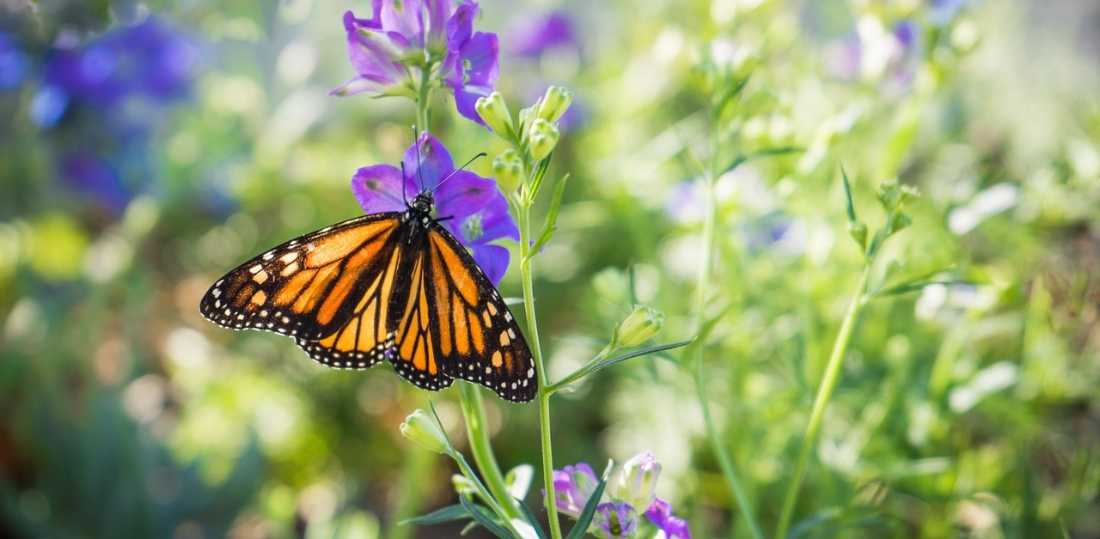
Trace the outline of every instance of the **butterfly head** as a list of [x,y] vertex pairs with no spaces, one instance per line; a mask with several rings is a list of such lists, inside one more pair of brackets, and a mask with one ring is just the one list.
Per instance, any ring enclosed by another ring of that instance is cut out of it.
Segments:
[[422,217],[426,216],[430,218],[432,217],[434,202],[433,198],[430,192],[422,192],[415,197],[408,205],[408,211],[418,217]]

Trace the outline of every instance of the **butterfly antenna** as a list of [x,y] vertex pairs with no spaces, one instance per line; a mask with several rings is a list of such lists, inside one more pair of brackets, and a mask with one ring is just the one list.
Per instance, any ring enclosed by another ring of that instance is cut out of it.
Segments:
[[460,171],[464,170],[467,167],[472,163],[478,159],[487,156],[486,152],[481,152],[476,155],[470,159],[464,164],[447,175],[444,179],[439,182],[432,191],[434,192],[436,190],[444,183]]
[[420,151],[419,134],[418,127],[414,124],[413,126],[414,136],[414,143],[416,151],[417,167],[417,174],[419,187],[419,191],[422,193],[425,191],[422,173],[422,160]]
[[409,205],[406,193],[406,181],[405,183],[406,174],[404,161],[402,158],[401,163],[401,176],[400,180],[402,188],[402,199],[406,207],[410,206]]

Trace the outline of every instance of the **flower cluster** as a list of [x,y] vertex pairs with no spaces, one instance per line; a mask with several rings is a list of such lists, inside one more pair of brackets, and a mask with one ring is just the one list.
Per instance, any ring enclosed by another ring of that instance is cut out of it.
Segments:
[[483,123],[474,108],[476,100],[492,91],[499,73],[499,47],[497,34],[473,31],[473,22],[479,6],[473,1],[460,1],[456,6],[449,0],[373,0],[371,18],[362,19],[349,10],[344,17],[349,59],[358,76],[333,91],[334,95],[344,96],[365,93],[374,96],[404,96],[423,101],[433,87],[445,85],[452,91],[458,112],[477,123]]
[[[654,528],[661,531],[668,539],[690,539],[691,535],[687,522],[673,515],[668,502],[656,496],[656,485],[662,467],[651,453],[643,452],[626,461],[608,483],[605,495],[599,502],[589,531],[597,536],[605,539],[638,537],[643,530]],[[599,480],[590,465],[582,462],[554,471],[555,503],[560,512],[574,518],[579,516],[597,488]]]
[[[135,24],[116,28],[83,44],[61,41],[57,47],[49,51],[41,72],[41,83],[31,103],[30,118],[43,129],[52,129],[57,142],[56,174],[67,188],[82,196],[91,198],[100,208],[116,214],[121,212],[133,197],[141,193],[155,176],[150,135],[163,115],[155,113],[189,96],[199,61],[199,49],[187,35],[161,19],[150,17]],[[80,145],[72,145],[71,140],[82,140]]]
[[492,180],[464,170],[456,170],[451,155],[440,141],[428,132],[421,134],[418,141],[405,152],[402,169],[385,164],[362,167],[353,176],[352,189],[362,208],[368,213],[405,210],[405,200],[425,191],[434,193],[436,211],[443,224],[462,243],[470,249],[475,260],[494,284],[499,283],[509,264],[508,249],[490,242],[503,238],[519,239],[519,232],[508,212],[508,203]]

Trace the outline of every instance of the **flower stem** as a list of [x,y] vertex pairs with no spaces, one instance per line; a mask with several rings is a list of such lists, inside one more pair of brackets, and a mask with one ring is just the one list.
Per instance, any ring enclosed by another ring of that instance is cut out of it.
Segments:
[[429,110],[431,91],[431,74],[432,66],[427,66],[421,72],[421,80],[418,89],[418,93],[416,101],[417,107],[417,127],[422,131],[426,132],[430,131],[429,122]]
[[548,376],[543,359],[539,340],[537,320],[534,306],[533,277],[530,248],[531,240],[530,213],[531,201],[524,195],[517,205],[520,235],[519,256],[523,289],[524,309],[527,326],[526,336],[530,345],[537,373],[538,391],[537,395],[539,414],[542,464],[542,473],[545,491],[545,505],[548,516],[551,539],[561,539],[562,534],[555,501],[556,497],[553,480],[553,465],[549,401],[551,394]]
[[461,405],[465,421],[471,453],[488,489],[509,518],[520,518],[521,514],[512,497],[508,492],[504,478],[491,447],[489,435],[480,389],[472,383],[460,382],[459,385]]
[[774,538],[781,539],[786,536],[811,452],[821,425],[825,409],[839,378],[839,374],[847,351],[853,329],[865,303],[865,296],[872,264],[868,259],[856,290],[850,302],[838,333],[820,385],[817,392],[809,421],[803,435],[801,446],[793,478],[787,489],[778,526]]
[[[707,379],[704,373],[704,343],[696,342],[693,346],[694,373],[697,396],[704,419],[706,433],[729,488],[733,495],[739,510],[746,521],[753,537],[757,539],[763,539],[763,534],[755,518],[754,510],[735,469],[732,460],[721,440],[711,414],[705,385]],[[708,285],[710,281],[716,214],[716,207],[713,191],[713,179],[709,174],[705,181],[705,206],[702,259],[697,279],[694,312],[696,331],[701,331],[704,325],[704,316]],[[734,532],[731,528],[731,537]]]

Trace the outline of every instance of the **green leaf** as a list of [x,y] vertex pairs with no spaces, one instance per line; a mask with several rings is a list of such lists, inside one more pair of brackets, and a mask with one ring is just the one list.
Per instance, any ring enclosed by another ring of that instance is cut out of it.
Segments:
[[937,284],[946,285],[953,285],[974,284],[971,280],[948,278],[946,279],[918,279],[909,281],[877,291],[872,295],[875,297],[885,297],[905,294],[912,292],[919,291],[928,286]]
[[540,189],[554,153],[552,152],[541,161],[540,161],[533,177],[533,180],[531,184],[530,200],[534,200]]
[[400,525],[431,525],[463,519],[471,516],[468,510],[461,504],[455,504],[432,512],[428,514],[406,519],[399,522]]
[[539,252],[544,245],[548,243],[556,229],[556,224],[567,180],[570,178],[568,173],[557,183],[551,201],[543,230],[530,251],[532,257]]
[[734,170],[743,164],[749,161],[770,156],[783,155],[801,152],[804,148],[796,147],[779,147],[768,149],[760,150],[747,154],[741,154],[734,158],[719,174],[719,176]]
[[460,501],[462,505],[474,519],[479,524],[484,527],[492,534],[502,539],[511,539],[512,535],[507,529],[496,522],[486,510],[464,496],[460,496]]
[[721,93],[719,98],[716,102],[714,109],[716,113],[720,115],[731,101],[741,95],[744,89],[747,85],[751,77],[744,77],[744,78],[729,86]]
[[584,377],[619,363],[642,356],[685,346],[693,342],[695,339],[689,339],[672,343],[646,346],[634,349],[611,358],[602,360],[585,366],[572,373],[559,382],[551,385],[548,389],[551,392],[555,392]]
[[599,504],[611,470],[610,462],[607,468],[601,477],[598,485],[587,502],[579,517],[567,536],[566,539],[581,539],[585,534],[593,518],[596,508]]
[[843,165],[840,165],[846,200],[846,210],[849,223],[854,224],[858,222],[853,201],[849,178]]
[[517,499],[517,504],[520,508],[522,513],[527,521],[535,531],[539,539],[548,539],[548,534],[542,529],[538,520],[527,505],[527,504],[522,501]]

